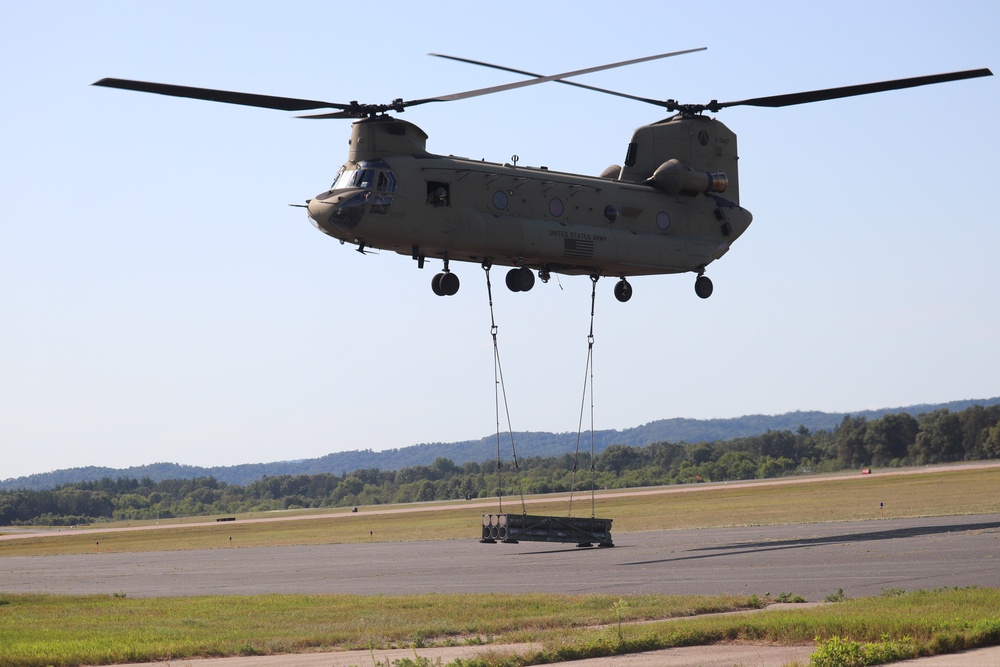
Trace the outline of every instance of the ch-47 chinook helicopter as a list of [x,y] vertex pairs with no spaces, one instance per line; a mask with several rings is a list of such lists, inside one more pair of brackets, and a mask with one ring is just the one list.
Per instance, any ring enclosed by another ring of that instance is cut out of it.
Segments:
[[[448,264],[453,261],[509,266],[505,284],[513,292],[529,291],[535,283],[534,269],[545,283],[553,273],[618,277],[613,293],[623,303],[633,295],[627,277],[694,272],[696,295],[707,299],[714,289],[705,267],[722,257],[751,224],[752,214],[740,206],[736,135],[721,122],[704,114],[735,106],[780,107],[992,75],[988,68],[727,102],[688,104],[635,96],[564,80],[592,72],[703,50],[699,48],[657,55],[548,76],[451,56],[439,56],[532,77],[518,82],[449,95],[383,104],[337,103],[107,78],[94,85],[287,111],[336,110],[303,118],[354,118],[347,159],[330,188],[307,202],[308,217],[319,230],[363,252],[372,247],[411,256],[421,269],[429,258],[443,259],[443,270],[432,278],[432,289],[437,296],[455,295],[461,283]],[[660,106],[675,115],[635,130],[622,166],[612,166],[596,177],[507,164],[494,163],[428,153],[427,136],[418,126],[388,114],[426,103],[459,100],[552,81]]]

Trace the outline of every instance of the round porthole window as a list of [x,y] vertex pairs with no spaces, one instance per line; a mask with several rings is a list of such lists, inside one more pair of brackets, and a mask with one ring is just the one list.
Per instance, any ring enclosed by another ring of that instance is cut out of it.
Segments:
[[549,211],[552,216],[557,217],[561,216],[564,212],[564,205],[562,201],[557,198],[552,198],[549,203]]
[[668,213],[664,212],[660,212],[657,214],[656,221],[657,227],[662,230],[667,230],[670,225],[670,218]]
[[494,193],[493,198],[493,204],[496,209],[501,210],[505,210],[508,204],[508,198],[505,192],[501,190],[499,190]]
[[604,210],[604,218],[608,223],[613,224],[617,221],[619,216],[619,212],[617,208],[613,205],[607,205]]

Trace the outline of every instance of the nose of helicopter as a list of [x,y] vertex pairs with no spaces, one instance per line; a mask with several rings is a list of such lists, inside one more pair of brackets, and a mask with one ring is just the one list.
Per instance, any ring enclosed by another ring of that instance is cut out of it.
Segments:
[[332,197],[330,192],[325,192],[307,201],[307,212],[311,222],[316,229],[328,235],[338,239],[342,239],[341,230],[334,224],[340,199],[339,197]]
[[321,227],[323,221],[327,220],[335,208],[329,199],[321,198],[325,195],[320,195],[307,201],[307,211],[309,217],[315,225]]
[[339,239],[345,239],[352,238],[351,233],[360,223],[363,218],[370,191],[356,188],[331,190],[318,195],[307,202],[308,214],[313,223],[320,231]]

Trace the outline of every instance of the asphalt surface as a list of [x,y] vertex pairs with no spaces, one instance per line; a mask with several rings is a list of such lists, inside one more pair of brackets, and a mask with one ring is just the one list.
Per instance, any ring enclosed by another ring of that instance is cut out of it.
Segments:
[[[879,595],[884,589],[914,590],[950,586],[1000,587],[1000,514],[781,526],[648,532],[615,535],[615,548],[602,549],[550,543],[482,544],[477,540],[397,542],[290,547],[244,548],[146,553],[97,553],[81,555],[0,558],[0,591],[67,594],[124,593],[132,597],[290,593],[404,594],[428,592],[448,593],[537,592],[562,593],[775,594],[788,592],[816,602],[841,588],[848,597]],[[681,665],[784,665],[795,660],[805,665],[814,646],[720,645],[679,649],[573,663],[575,667],[643,667]],[[400,652],[350,652],[197,660],[197,667],[300,667],[381,664],[415,654],[411,649]],[[918,667],[941,667],[1000,664],[1000,646],[979,651],[913,661]],[[447,662],[497,647],[448,647],[420,650],[422,656]]]
[[951,586],[1000,587],[1000,514],[760,527],[662,531],[616,535],[614,549],[583,548],[559,543],[481,544],[477,540],[396,542],[141,553],[97,553],[82,555],[0,558],[0,591],[71,594],[122,593],[136,597],[281,593],[318,593],[373,594],[530,592],[575,593],[760,594],[789,592],[815,602],[840,589],[849,597],[877,595],[889,587],[909,590]]

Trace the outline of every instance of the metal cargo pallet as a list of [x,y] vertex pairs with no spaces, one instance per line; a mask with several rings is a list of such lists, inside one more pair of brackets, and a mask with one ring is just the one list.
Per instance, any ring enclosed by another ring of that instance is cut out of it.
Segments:
[[581,547],[589,547],[595,544],[600,547],[614,547],[611,532],[612,519],[544,516],[538,516],[522,514],[483,514],[482,543],[517,543],[521,541],[536,541],[574,543]]

